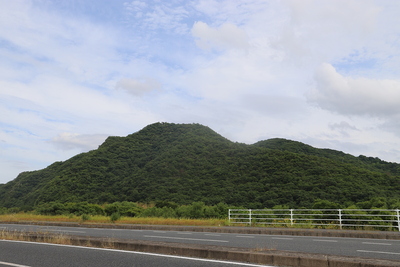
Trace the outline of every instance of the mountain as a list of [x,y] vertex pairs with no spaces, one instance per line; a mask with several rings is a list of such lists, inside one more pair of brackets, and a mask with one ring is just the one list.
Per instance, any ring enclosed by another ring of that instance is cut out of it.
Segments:
[[320,199],[344,204],[366,201],[373,197],[400,198],[400,164],[384,162],[376,158],[356,157],[337,151],[325,149],[318,149],[298,142],[282,139],[270,139],[250,145],[232,142],[207,127],[197,124],[154,123],[126,137],[109,137],[98,149],[79,154],[63,162],[56,162],[42,170],[21,173],[16,179],[0,186],[0,206],[9,207],[32,207],[38,204],[54,201],[63,202],[72,202],[87,201],[91,203],[110,203],[116,201],[131,201],[135,202],[168,201],[184,204],[200,201],[210,204],[222,202],[232,205],[255,208],[272,207],[276,205],[289,205],[293,207],[310,207],[315,200]]
[[376,157],[368,157],[361,155],[359,157],[355,157],[349,154],[343,152],[330,149],[318,149],[308,145],[295,141],[278,138],[266,140],[255,143],[255,146],[258,146],[273,149],[277,149],[281,151],[287,151],[302,154],[310,155],[327,158],[347,163],[353,164],[360,167],[372,170],[379,171],[388,172],[396,175],[400,175],[400,164],[388,162],[383,161]]

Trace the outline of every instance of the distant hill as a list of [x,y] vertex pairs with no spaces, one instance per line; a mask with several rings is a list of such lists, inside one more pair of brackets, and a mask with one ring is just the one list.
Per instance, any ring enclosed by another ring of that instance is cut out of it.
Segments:
[[320,199],[344,204],[365,201],[373,197],[400,198],[400,165],[362,156],[356,157],[334,150],[314,148],[299,142],[282,139],[272,139],[258,142],[252,145],[231,142],[207,127],[197,124],[155,123],[144,128],[140,131],[125,137],[109,137],[98,149],[77,155],[63,162],[56,162],[42,170],[22,173],[14,180],[0,186],[0,206],[9,207],[32,207],[38,204],[54,201],[63,202],[72,202],[87,201],[93,203],[109,203],[117,201],[149,202],[154,201],[170,201],[185,205],[199,200],[211,205],[222,202],[232,205],[255,208],[272,207],[276,205],[288,205],[292,207],[310,207],[315,200]]

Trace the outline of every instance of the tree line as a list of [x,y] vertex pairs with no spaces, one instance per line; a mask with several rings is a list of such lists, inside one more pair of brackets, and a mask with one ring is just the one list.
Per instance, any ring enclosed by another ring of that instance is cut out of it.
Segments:
[[27,210],[49,203],[79,203],[86,202],[98,205],[117,202],[148,203],[161,201],[175,203],[180,206],[190,205],[194,202],[202,202],[207,206],[214,206],[221,202],[229,206],[240,206],[248,208],[271,208],[278,205],[286,205],[293,208],[312,207],[317,200],[325,200],[346,207],[376,198],[384,198],[386,203],[391,199],[400,199],[400,185],[399,164],[385,162],[378,159],[363,156],[355,157],[336,150],[318,149],[298,142],[282,139],[270,139],[250,145],[232,142],[221,136],[207,127],[197,124],[184,124],[156,123],[126,137],[109,137],[98,149],[79,154],[63,162],[55,162],[43,170],[21,173],[16,179],[0,186],[0,207]]

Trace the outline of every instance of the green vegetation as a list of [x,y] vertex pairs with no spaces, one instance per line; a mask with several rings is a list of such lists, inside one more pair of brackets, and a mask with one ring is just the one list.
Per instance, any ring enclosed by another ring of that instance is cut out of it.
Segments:
[[[65,210],[78,216],[99,214],[110,216],[115,213],[125,216],[153,216],[158,217],[162,214],[168,214],[171,218],[197,216],[200,209],[205,217],[219,216],[220,212],[205,207],[227,207],[240,206],[248,208],[271,208],[278,205],[285,205],[291,208],[322,206],[331,203],[338,206],[345,207],[365,202],[364,207],[378,205],[399,209],[400,197],[400,165],[362,156],[356,157],[337,151],[325,149],[317,149],[298,142],[281,139],[272,139],[249,145],[231,142],[207,127],[197,124],[182,124],[156,123],[126,137],[109,137],[98,149],[77,155],[64,162],[56,162],[42,170],[22,173],[14,180],[0,186],[0,207],[16,209],[20,211],[57,212],[65,215]],[[144,209],[132,203],[157,203],[153,208]],[[370,204],[373,199],[377,200],[377,204]],[[203,208],[195,208],[196,204]]]
[[[98,215],[103,216],[109,216],[112,222],[118,220],[121,216],[128,217],[141,217],[170,218],[204,219],[211,218],[217,218],[222,219],[227,218],[229,208],[225,203],[220,203],[214,206],[207,206],[202,202],[194,202],[189,205],[182,205],[180,206],[174,203],[166,202],[158,202],[152,207],[143,208],[136,203],[124,201],[125,202],[117,202],[110,204],[101,205],[84,202],[76,203],[60,203],[56,202],[44,203],[36,207],[34,211],[36,214],[43,215],[67,215],[82,216],[82,219],[87,217],[85,216],[94,216]],[[10,211],[4,210],[4,214],[11,213]]]

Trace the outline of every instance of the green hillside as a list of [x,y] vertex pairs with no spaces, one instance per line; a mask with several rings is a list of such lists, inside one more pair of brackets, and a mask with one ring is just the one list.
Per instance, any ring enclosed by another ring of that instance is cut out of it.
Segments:
[[292,207],[310,207],[318,198],[344,204],[366,201],[374,197],[400,199],[400,187],[399,164],[385,162],[376,158],[356,157],[337,151],[325,149],[317,149],[298,142],[281,139],[272,139],[249,145],[231,142],[207,127],[197,124],[182,124],[156,123],[126,137],[109,137],[98,149],[77,155],[66,161],[54,163],[43,170],[21,173],[15,180],[0,186],[0,206],[9,207],[30,207],[50,201],[69,202],[111,203],[117,201],[147,202],[156,201],[169,201],[181,204],[188,204],[199,200],[211,205],[223,202],[232,205],[255,208],[272,207],[276,205],[288,205]]

